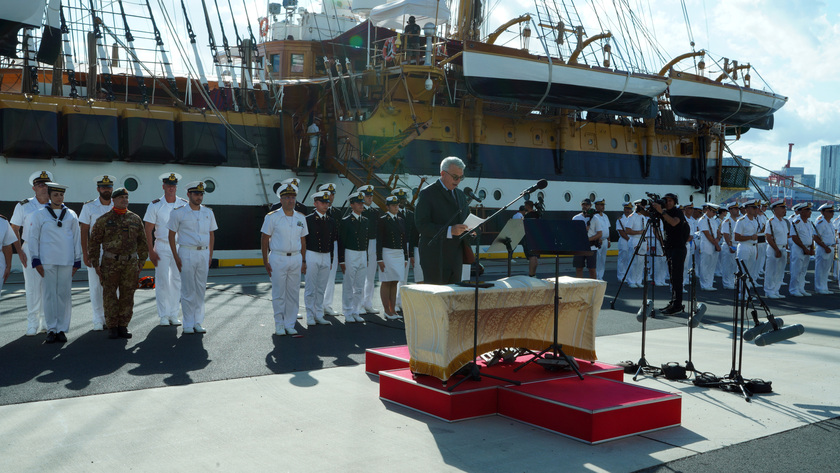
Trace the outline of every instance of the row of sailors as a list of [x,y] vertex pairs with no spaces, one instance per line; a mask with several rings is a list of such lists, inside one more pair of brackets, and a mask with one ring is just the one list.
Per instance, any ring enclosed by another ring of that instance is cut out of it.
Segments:
[[[407,283],[408,265],[415,260],[419,235],[414,225],[413,213],[405,208],[409,189],[396,188],[386,200],[387,212],[382,213],[372,205],[373,186],[365,185],[355,190],[348,198],[350,207],[345,216],[332,206],[336,187],[332,184],[323,184],[313,196],[315,211],[306,216],[294,209],[298,190],[294,183],[286,183],[277,190],[281,206],[267,215],[261,230],[261,247],[264,264],[272,282],[272,299],[276,335],[296,334],[295,325],[298,309],[298,291],[301,272],[305,274],[304,295],[307,325],[330,324],[322,316],[338,314],[329,306],[334,289],[336,271],[339,267],[343,274],[342,312],[347,323],[363,322],[362,313],[378,313],[371,308],[374,278],[379,269],[380,297],[387,320],[400,319],[398,292],[399,286]],[[419,264],[415,264],[415,280],[422,281]]]
[[[707,203],[697,210],[690,204],[683,206],[691,236],[687,244],[686,273],[692,267],[690,259],[694,258],[700,289],[706,291],[715,291],[714,278],[720,276],[723,289],[734,289],[737,268],[736,259],[742,261],[754,280],[763,277],[765,297],[775,299],[784,297],[780,291],[787,261],[791,263],[788,293],[795,297],[811,295],[805,288],[805,276],[811,255],[815,257],[814,293],[829,294],[828,279],[834,264],[833,275],[835,280],[840,280],[840,263],[837,259],[840,224],[840,217],[835,217],[835,208],[825,203],[817,209],[821,215],[811,221],[812,203],[797,204],[792,208],[794,214],[786,219],[787,207],[783,200],[774,201],[770,206],[772,214],[769,218],[765,213],[768,203],[754,200],[748,202],[719,205]],[[624,215],[617,222],[619,233],[618,279],[624,278],[630,287],[642,287],[642,258],[631,258],[644,232],[646,220],[641,209],[634,210],[634,204],[627,202],[624,206]],[[656,285],[666,286],[667,270],[659,243],[651,232],[645,240],[656,243],[644,247],[641,252],[654,256],[650,275]],[[683,281],[689,281],[687,274]]]
[[[330,183],[320,185],[314,197],[315,211],[306,216],[300,210],[306,210],[297,199],[297,179],[288,179],[277,191],[281,206],[267,215],[261,231],[264,258],[271,281],[276,335],[295,334],[294,322],[297,315],[300,272],[307,273],[305,295],[308,325],[325,324],[324,315],[339,315],[331,306],[334,295],[336,270],[339,266],[345,274],[343,312],[347,322],[363,322],[360,313],[378,313],[371,307],[376,269],[380,270],[381,296],[387,319],[398,319],[400,309],[399,286],[407,283],[407,266],[419,259],[413,213],[405,208],[410,190],[397,188],[386,201],[388,212],[381,214],[372,204],[373,186],[361,186],[349,197],[350,209],[344,214],[332,207],[336,186]],[[27,307],[27,337],[45,331],[65,339],[70,320],[70,298],[54,292],[57,287],[69,290],[70,281],[83,262],[87,265],[94,330],[117,330],[118,336],[130,338],[127,325],[131,317],[131,308],[120,307],[110,310],[103,302],[103,291],[96,256],[120,260],[121,255],[110,255],[97,247],[97,255],[89,251],[91,228],[96,221],[115,207],[112,197],[114,177],[107,175],[96,177],[98,198],[85,203],[79,216],[63,204],[65,186],[54,183],[52,172],[40,171],[29,177],[35,196],[18,203],[10,222],[0,218],[0,247],[3,251],[0,267],[4,282],[9,273],[12,246],[16,247],[24,267]],[[212,209],[203,205],[204,183],[197,181],[187,185],[187,200],[176,195],[180,174],[164,172],[162,179],[163,196],[149,203],[142,221],[145,248],[122,256],[142,265],[147,255],[155,267],[156,304],[161,325],[180,326],[179,307],[184,317],[183,332],[204,334],[204,294],[217,226]],[[41,261],[57,262],[63,268],[58,283],[39,273]],[[64,232],[54,238],[40,239],[43,227],[49,232]],[[423,282],[422,272],[418,263],[415,267],[415,280]],[[54,221],[56,225],[44,226],[42,221]],[[127,206],[127,190],[117,189],[125,197]]]

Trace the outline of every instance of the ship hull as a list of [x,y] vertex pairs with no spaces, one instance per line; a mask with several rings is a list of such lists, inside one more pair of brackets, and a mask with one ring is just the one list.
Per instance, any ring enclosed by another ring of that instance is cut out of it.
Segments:
[[710,83],[674,78],[669,87],[669,92],[672,108],[677,115],[687,118],[722,123],[734,126],[747,126],[760,129],[769,130],[773,128],[773,114],[786,103],[786,98],[775,94],[717,83]]
[[467,89],[478,97],[535,104],[540,102],[566,108],[597,111],[649,118],[656,116],[657,110],[655,98],[667,88],[667,80],[651,76],[638,76],[630,73],[561,64],[552,64],[550,72],[547,61],[491,53],[464,50],[462,58]]

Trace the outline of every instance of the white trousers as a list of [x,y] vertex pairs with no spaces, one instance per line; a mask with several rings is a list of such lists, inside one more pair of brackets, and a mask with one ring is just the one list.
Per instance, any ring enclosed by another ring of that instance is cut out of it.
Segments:
[[307,166],[311,166],[315,160],[318,152],[319,139],[318,137],[314,137],[310,139],[310,151],[307,160]]
[[828,277],[834,257],[834,247],[829,247],[831,251],[830,253],[825,253],[825,250],[821,247],[817,246],[816,248],[814,285],[817,292],[828,292]]
[[662,286],[666,285],[665,281],[668,277],[668,272],[667,261],[663,253],[661,246],[657,244],[655,248],[655,254],[663,256],[654,256],[650,258],[648,264],[650,265],[648,269],[649,273],[649,278],[658,286]]
[[602,280],[604,276],[606,259],[609,242],[609,240],[605,238],[601,238],[601,247],[597,250],[596,255],[596,275],[597,279]]
[[359,310],[361,303],[365,286],[366,268],[368,260],[367,252],[345,249],[345,269],[343,279],[343,291],[342,295],[343,309],[343,313],[346,318],[349,315],[359,315]]
[[[692,259],[694,252],[695,245],[694,241],[686,243],[686,250],[687,250],[684,264],[683,285],[689,285],[691,282],[689,278],[689,271],[691,267]],[[696,267],[700,260],[697,260],[695,265]],[[694,269],[697,270],[697,268]]]
[[633,248],[629,248],[629,241],[624,239],[623,237],[619,237],[617,247],[618,245],[617,272],[617,278],[620,282],[624,278],[627,271],[628,265]]
[[43,298],[44,312],[47,330],[54,332],[69,332],[72,306],[71,294],[72,280],[72,265],[42,265],[44,271],[43,284]]
[[372,307],[373,300],[372,298],[375,287],[375,279],[378,266],[377,264],[376,251],[376,240],[372,238],[369,242],[367,254],[367,268],[366,268],[364,285],[363,296],[359,303],[358,313],[362,313],[367,312],[365,308]]
[[323,317],[324,313],[324,295],[330,273],[330,253],[320,253],[306,250],[307,271],[305,277],[305,283],[304,298],[306,311],[307,321],[313,321],[317,318]]
[[710,244],[708,248],[704,246],[701,249],[698,270],[698,277],[701,289],[709,290],[714,286],[714,276],[716,267],[721,253],[714,250],[716,249]]
[[155,293],[158,316],[161,318],[177,318],[179,302],[181,297],[181,274],[178,270],[176,265],[168,243],[161,240],[156,240],[154,247],[160,258],[155,268]]
[[736,253],[736,258],[741,261],[754,281],[758,277],[757,254],[756,246],[751,243],[739,243]]
[[769,245],[765,242],[761,243],[757,243],[757,270],[760,276],[764,274],[765,263],[767,254],[766,252]]
[[299,306],[302,257],[298,254],[289,256],[272,251],[269,255],[269,262],[272,268],[272,274],[270,278],[272,283],[272,304],[274,315],[275,329],[293,329],[297,318]]
[[36,330],[45,325],[44,311],[42,306],[43,294],[43,277],[31,266],[31,253],[28,247],[28,243],[24,243],[23,249],[29,260],[23,269],[27,310],[27,330],[32,329]]
[[88,276],[89,293],[93,315],[92,320],[93,324],[98,324],[105,325],[105,321],[103,301],[103,290],[100,279],[96,272],[95,268],[87,268]]
[[337,271],[339,265],[338,260],[338,243],[334,241],[334,254],[326,287],[324,293],[324,297],[322,305],[325,308],[333,308],[333,304]]
[[776,258],[774,249],[767,244],[766,253],[764,275],[764,287],[765,295],[779,295],[780,288],[783,280],[785,267],[787,262],[787,253],[784,248],[780,248],[781,252],[781,256]]
[[424,275],[420,261],[420,255],[419,248],[414,248],[414,256],[415,262],[413,270],[414,272],[414,282],[416,283],[420,282],[424,282]]
[[734,289],[734,276],[736,268],[736,253],[732,253],[728,247],[724,244],[719,257],[719,264],[723,286],[726,289]]
[[203,324],[205,316],[205,298],[207,279],[209,271],[209,249],[201,250],[194,250],[181,247],[178,252],[182,265],[180,281],[180,291],[181,307],[183,315],[183,329],[193,328],[195,324]]
[[790,258],[790,281],[788,289],[790,293],[804,293],[805,287],[805,278],[809,262],[809,256],[804,254],[802,249],[798,245],[794,245],[791,249]]
[[628,270],[629,272],[626,281],[628,284],[641,285],[643,280],[645,254],[647,251],[647,244],[643,243],[639,249],[639,253],[634,256],[634,254],[636,247],[639,243],[639,239],[631,237],[631,238],[628,242],[628,254],[627,258]]

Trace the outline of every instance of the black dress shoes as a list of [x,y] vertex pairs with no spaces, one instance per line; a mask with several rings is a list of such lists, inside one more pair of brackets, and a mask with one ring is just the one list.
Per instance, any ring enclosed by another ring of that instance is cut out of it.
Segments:
[[62,331],[56,335],[56,341],[60,343],[64,343],[67,342],[67,338],[65,333]]
[[113,327],[115,328],[109,328],[108,331],[108,338],[111,339],[118,339],[120,336],[117,328]]
[[681,305],[677,306],[672,306],[666,310],[662,310],[660,313],[664,315],[674,315],[683,312],[684,308],[684,305]]
[[118,329],[118,333],[119,337],[128,339],[132,338],[132,335],[127,328],[128,327],[119,327]]
[[44,343],[51,344],[56,342],[57,340],[57,335],[54,331],[49,331],[47,335],[45,340]]

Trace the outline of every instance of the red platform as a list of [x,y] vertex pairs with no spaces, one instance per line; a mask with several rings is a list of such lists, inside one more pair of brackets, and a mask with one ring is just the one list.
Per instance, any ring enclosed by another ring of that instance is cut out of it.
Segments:
[[549,371],[534,362],[514,373],[513,369],[528,360],[531,356],[520,356],[515,363],[500,363],[488,368],[483,361],[479,362],[482,375],[491,375],[521,382],[520,386],[484,376],[478,381],[466,380],[450,393],[447,389],[461,380],[462,376],[455,376],[446,384],[431,376],[413,376],[408,367],[408,351],[406,346],[399,346],[366,350],[367,373],[379,374],[380,398],[451,422],[495,414],[499,414],[589,443],[597,443],[679,425],[681,417],[681,398],[677,395],[623,383],[624,373],[622,368],[604,363],[576,360],[585,379],[581,381],[573,371]]
[[629,436],[680,425],[681,419],[681,399],[678,395],[593,376],[586,376],[583,380],[568,378],[516,386],[501,387],[498,391],[498,413],[502,415],[586,442],[594,444]]
[[367,349],[365,355],[365,363],[366,373],[378,376],[380,371],[409,368],[409,353],[407,345],[396,346]]

